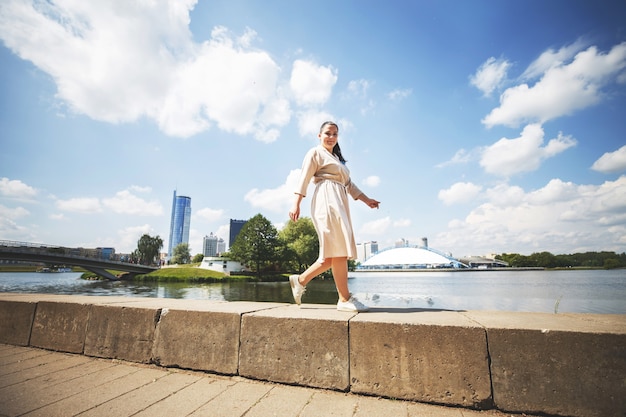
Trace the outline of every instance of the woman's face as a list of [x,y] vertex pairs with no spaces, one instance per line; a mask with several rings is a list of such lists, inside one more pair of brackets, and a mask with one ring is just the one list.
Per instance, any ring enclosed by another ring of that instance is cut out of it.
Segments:
[[322,146],[330,152],[332,153],[333,147],[337,143],[338,139],[338,130],[337,126],[331,125],[325,125],[321,131],[318,136],[320,139]]

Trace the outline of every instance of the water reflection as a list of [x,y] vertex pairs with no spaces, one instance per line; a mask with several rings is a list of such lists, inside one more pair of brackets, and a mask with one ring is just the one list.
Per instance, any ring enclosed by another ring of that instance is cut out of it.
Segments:
[[[563,312],[626,314],[626,270],[601,271],[503,271],[388,273],[352,273],[349,284],[352,291],[366,304],[372,307],[435,309],[448,310],[504,310],[508,311]],[[0,273],[0,292],[44,293],[88,295],[107,295],[227,301],[253,301],[293,303],[289,282],[249,282],[229,281],[222,283],[191,284],[183,283],[143,283],[81,280],[79,273]],[[338,301],[334,281],[316,279],[309,284],[303,299],[303,303],[334,304]]]

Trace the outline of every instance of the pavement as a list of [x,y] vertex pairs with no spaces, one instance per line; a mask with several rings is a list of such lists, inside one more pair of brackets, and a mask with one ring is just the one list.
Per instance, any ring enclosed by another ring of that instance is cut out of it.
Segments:
[[496,417],[529,415],[504,413],[494,410],[480,411],[423,404],[407,401],[379,398],[326,390],[270,383],[242,378],[140,364],[116,360],[95,358],[82,355],[63,353],[34,348],[0,344],[0,416],[41,416],[45,417],[94,416],[110,417],[127,416],[156,417],[206,416],[217,417],[331,417]]

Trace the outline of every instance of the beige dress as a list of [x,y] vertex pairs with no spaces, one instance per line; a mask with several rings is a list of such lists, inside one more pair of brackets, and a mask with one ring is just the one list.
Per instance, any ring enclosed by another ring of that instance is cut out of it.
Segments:
[[300,179],[295,192],[305,196],[309,184],[312,178],[315,188],[311,204],[311,217],[318,235],[319,243],[319,262],[323,262],[325,258],[341,257],[356,258],[356,246],[353,232],[347,195],[349,194],[353,199],[357,199],[363,192],[351,181],[348,168],[320,144],[307,152],[303,161]]

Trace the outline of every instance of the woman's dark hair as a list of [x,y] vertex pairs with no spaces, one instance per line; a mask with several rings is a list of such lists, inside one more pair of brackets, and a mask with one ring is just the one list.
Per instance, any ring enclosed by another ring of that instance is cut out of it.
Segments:
[[[343,156],[338,142],[334,145],[332,153],[344,164],[347,162]],[[320,133],[323,131],[324,127],[328,125],[336,127],[338,132],[339,128],[338,126],[335,122],[331,121],[326,121],[321,125],[320,129]]]

